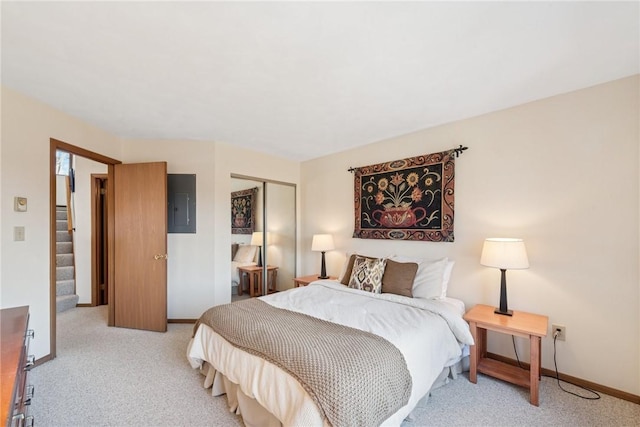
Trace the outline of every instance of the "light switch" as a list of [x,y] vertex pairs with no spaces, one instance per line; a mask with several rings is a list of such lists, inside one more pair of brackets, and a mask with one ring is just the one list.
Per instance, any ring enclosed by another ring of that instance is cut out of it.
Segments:
[[15,226],[14,229],[14,241],[24,241],[25,239],[25,227],[23,226]]

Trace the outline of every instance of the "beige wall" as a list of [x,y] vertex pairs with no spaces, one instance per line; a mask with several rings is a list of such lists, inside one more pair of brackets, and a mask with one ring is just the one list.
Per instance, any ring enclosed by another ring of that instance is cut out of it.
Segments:
[[[81,121],[5,87],[2,87],[1,137],[2,155],[0,161],[2,222],[0,226],[0,240],[1,244],[0,307],[30,305],[30,327],[37,332],[31,348],[37,358],[47,355],[50,349],[49,270],[49,168],[50,138],[58,139],[113,158],[120,158],[120,140]],[[24,213],[13,212],[13,196],[28,197],[28,211]],[[13,226],[25,226],[25,242],[13,242]]]
[[[479,266],[479,259],[483,240],[487,237],[522,237],[526,242],[531,269],[507,272],[509,308],[548,315],[551,323],[566,325],[568,340],[557,344],[559,368],[561,372],[640,395],[639,190],[639,77],[635,76],[606,84],[395,138],[303,163],[301,197],[303,237],[301,254],[304,258],[302,273],[308,274],[318,271],[319,259],[309,249],[313,233],[328,232],[334,234],[337,250],[327,253],[328,274],[338,274],[346,251],[359,251],[377,255],[396,254],[434,258],[448,256],[456,261],[448,294],[463,300],[469,308],[478,303],[497,305],[499,297],[499,270]],[[351,166],[361,166],[454,148],[461,144],[470,147],[456,162],[455,243],[381,241],[353,239],[353,176],[346,170]],[[491,336],[489,350],[514,358],[510,338]],[[553,344],[548,336],[543,342],[543,367],[553,369]],[[526,359],[529,347],[518,339],[519,356]]]

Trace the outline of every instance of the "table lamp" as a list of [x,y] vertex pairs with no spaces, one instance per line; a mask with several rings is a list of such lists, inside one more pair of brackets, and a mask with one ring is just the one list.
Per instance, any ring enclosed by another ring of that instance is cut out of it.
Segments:
[[253,232],[252,235],[251,241],[251,245],[252,245],[258,246],[259,250],[257,267],[262,267],[262,254],[261,250],[263,243],[263,232]]
[[527,269],[529,266],[525,245],[522,239],[512,238],[487,238],[484,243],[482,251],[480,263],[485,266],[499,268],[501,272],[500,305],[494,312],[497,314],[512,316],[513,312],[508,309],[507,302],[506,279],[506,269]]
[[311,251],[321,251],[321,271],[318,277],[320,279],[326,279],[330,277],[326,273],[325,252],[334,249],[334,244],[333,240],[332,235],[328,234],[317,234],[313,236]]

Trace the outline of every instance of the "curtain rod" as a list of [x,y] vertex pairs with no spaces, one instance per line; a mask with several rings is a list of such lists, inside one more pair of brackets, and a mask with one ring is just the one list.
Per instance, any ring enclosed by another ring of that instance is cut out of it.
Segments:
[[[454,148],[448,151],[454,151],[455,153],[455,157],[458,158],[462,153],[470,147],[462,146],[464,145],[459,145],[459,147],[458,148]],[[346,171],[353,173],[356,169],[357,168],[351,167]]]

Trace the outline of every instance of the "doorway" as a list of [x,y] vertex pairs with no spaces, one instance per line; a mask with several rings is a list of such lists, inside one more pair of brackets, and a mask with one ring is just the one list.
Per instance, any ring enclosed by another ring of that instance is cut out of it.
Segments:
[[[61,151],[107,165],[108,175],[113,177],[114,165],[122,163],[118,160],[113,159],[91,151],[51,138],[50,143],[50,262],[50,358],[56,357],[56,278],[56,196],[57,192],[56,183],[56,152]],[[105,255],[105,260],[107,272],[107,290],[112,290],[113,265],[108,261],[113,259],[113,245],[108,243],[113,241],[113,204],[109,201],[113,196],[113,183],[107,180],[107,207],[108,213],[107,218],[107,251]],[[108,325],[113,326],[113,306],[109,305],[109,318]]]
[[[50,142],[50,334],[50,358],[56,357],[56,198],[56,153],[59,151],[107,165],[106,216],[106,294],[108,319],[106,325],[151,330],[166,331],[167,245],[167,199],[166,162],[138,163],[123,164],[119,161],[52,138]],[[87,186],[90,180],[87,174]],[[118,288],[113,287],[118,282]]]

